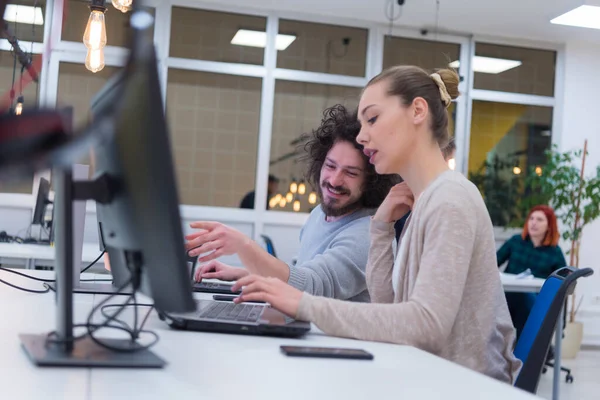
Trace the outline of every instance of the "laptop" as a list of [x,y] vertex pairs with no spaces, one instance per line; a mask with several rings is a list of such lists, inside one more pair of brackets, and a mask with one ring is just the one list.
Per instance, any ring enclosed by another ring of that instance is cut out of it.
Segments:
[[237,304],[227,301],[203,300],[196,300],[197,308],[195,312],[189,313],[165,313],[159,312],[159,317],[167,322],[171,328],[182,330],[259,335],[285,337],[299,337],[310,331],[310,323],[290,318],[266,304],[246,303]]

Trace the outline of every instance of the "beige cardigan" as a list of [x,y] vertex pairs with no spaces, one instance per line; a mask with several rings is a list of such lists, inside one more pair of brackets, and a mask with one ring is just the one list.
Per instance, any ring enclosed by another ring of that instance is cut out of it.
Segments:
[[313,322],[326,333],[337,336],[414,346],[502,381],[513,383],[522,363],[512,355],[515,335],[505,299],[496,262],[495,242],[490,218],[479,191],[463,175],[453,171],[446,171],[427,187],[416,204],[408,223],[412,225],[409,236],[402,236],[400,240],[407,241],[403,259],[399,260],[400,278],[398,293],[394,294],[392,283],[393,256],[392,245],[394,234],[393,224],[371,221],[371,244],[367,269],[367,285],[372,302],[385,304],[357,304],[303,294],[297,318]]

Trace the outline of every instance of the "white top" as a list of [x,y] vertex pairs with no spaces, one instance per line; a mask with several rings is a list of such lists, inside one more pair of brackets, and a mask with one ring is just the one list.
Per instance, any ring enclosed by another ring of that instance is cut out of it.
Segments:
[[[303,339],[288,339],[172,330],[153,313],[145,326],[160,335],[160,341],[151,350],[168,362],[167,366],[160,370],[48,368],[36,368],[27,358],[18,341],[18,333],[43,333],[54,329],[56,312],[54,294],[37,295],[18,291],[0,283],[0,307],[4,321],[0,325],[0,372],[1,398],[86,400],[115,399],[192,399],[231,400],[232,396],[238,398],[268,400],[272,399],[309,400],[326,399],[363,400],[369,398],[388,398],[395,393],[405,398],[462,400],[481,399],[484,393],[486,400],[526,400],[539,398],[412,347],[326,337],[315,329]],[[298,345],[357,348],[372,352],[374,361],[343,360],[285,357],[278,348],[282,345]],[[76,322],[84,321],[92,307],[105,297],[78,294],[74,296]],[[0,279],[34,289],[41,289],[41,284],[0,271]],[[40,277],[53,277],[51,271],[26,271]],[[124,317],[129,323],[133,313],[129,310]],[[146,296],[139,296],[138,302],[147,302]],[[205,294],[195,294],[200,298],[211,298]],[[145,315],[146,309],[140,309],[141,316]],[[108,330],[101,336],[114,334]]]
[[[400,281],[399,275],[400,271],[400,262],[406,255],[406,243],[407,241],[400,238],[399,245],[395,259],[393,267],[392,276],[392,284],[395,296],[398,291],[398,285]],[[406,228],[406,232],[403,236],[409,235],[409,231],[411,228],[412,224],[409,224]]]

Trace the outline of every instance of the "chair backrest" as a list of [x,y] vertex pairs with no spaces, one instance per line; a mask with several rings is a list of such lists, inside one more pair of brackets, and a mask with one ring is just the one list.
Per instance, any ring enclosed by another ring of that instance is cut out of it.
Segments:
[[275,257],[277,257],[276,254],[272,240],[268,236],[264,235],[261,235],[262,239],[265,241],[266,247],[267,252]]
[[514,351],[515,356],[523,362],[523,366],[516,381],[515,386],[531,393],[536,393],[540,376],[553,335],[568,294],[572,293],[578,278],[594,274],[591,268],[578,269],[571,267],[564,267],[554,272],[545,282],[537,297]]

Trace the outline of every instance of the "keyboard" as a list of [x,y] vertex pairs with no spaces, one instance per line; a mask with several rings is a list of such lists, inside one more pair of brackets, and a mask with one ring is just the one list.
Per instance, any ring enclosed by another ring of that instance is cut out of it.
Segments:
[[203,319],[208,319],[224,321],[247,322],[254,323],[258,321],[265,306],[248,304],[237,304],[226,302],[221,302],[215,301],[208,307],[204,309],[199,313],[199,317]]
[[204,282],[192,282],[194,292],[201,292],[223,294],[240,294],[241,291],[232,292],[231,287],[232,289],[232,284],[219,283],[215,282],[208,282],[202,281]]

